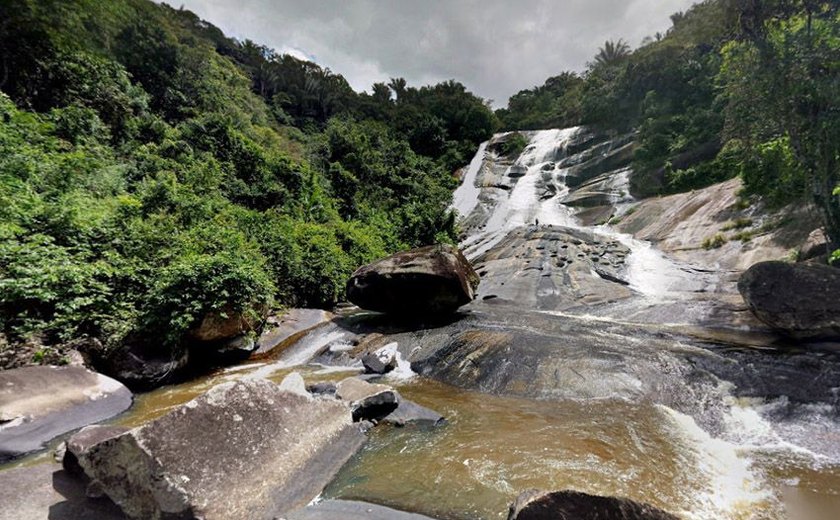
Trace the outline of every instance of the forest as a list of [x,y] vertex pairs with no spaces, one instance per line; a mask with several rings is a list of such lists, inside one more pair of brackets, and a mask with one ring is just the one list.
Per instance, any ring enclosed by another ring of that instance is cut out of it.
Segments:
[[634,51],[623,40],[607,41],[583,73],[564,72],[547,80],[542,86],[524,90],[511,97],[507,108],[496,111],[504,127],[520,130],[585,124],[613,132],[635,131],[635,146],[631,186],[636,196],[645,196],[688,191],[738,176],[744,180],[744,197],[759,196],[772,207],[812,201],[821,211],[827,233],[835,244],[840,243],[840,201],[835,190],[840,178],[840,3],[833,1],[793,0],[707,0],[671,16],[672,28],[648,38]]
[[449,208],[457,169],[468,163],[480,143],[499,131],[587,125],[612,133],[636,132],[632,188],[637,197],[685,191],[741,175],[745,197],[760,197],[776,206],[812,200],[821,210],[830,239],[840,243],[840,99],[840,9],[834,1],[707,0],[672,16],[672,27],[633,50],[622,40],[605,42],[584,72],[561,72],[540,86],[514,94],[506,108],[496,110],[455,80],[415,88],[400,77],[372,85],[369,93],[356,93],[340,74],[247,40],[237,41],[189,11],[145,0],[0,0],[0,343],[38,342],[38,356],[61,363],[57,346],[81,338],[94,338],[105,350],[149,342],[177,349],[189,329],[208,312],[239,312],[260,318],[267,308],[289,306],[329,307],[342,299],[345,281],[356,267],[403,248],[457,240],[456,216]]

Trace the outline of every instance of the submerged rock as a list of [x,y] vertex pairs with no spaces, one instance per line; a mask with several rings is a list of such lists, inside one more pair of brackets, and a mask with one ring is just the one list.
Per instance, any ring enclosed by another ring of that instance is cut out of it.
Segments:
[[408,400],[401,399],[397,409],[382,419],[383,423],[390,424],[399,427],[403,427],[410,424],[421,426],[429,426],[433,427],[442,425],[447,421],[444,417],[435,411]]
[[758,319],[775,329],[792,336],[800,338],[827,338],[840,337],[840,269],[814,264],[794,264],[774,261],[758,263],[748,269],[741,277],[738,283],[738,289],[750,309]]
[[424,247],[399,253],[360,268],[352,275],[347,284],[347,298],[363,309],[398,315],[422,315],[450,313],[474,299],[480,279],[468,261],[457,248],[444,244]]
[[417,520],[433,520],[428,517],[416,514],[400,511],[383,506],[363,502],[340,500],[326,500],[297,511],[286,516],[286,520]]
[[0,461],[7,460],[44,447],[45,443],[59,435],[86,425],[104,420],[119,414],[131,405],[132,393],[116,380],[78,366],[59,367],[35,366],[15,369],[0,372]]
[[575,491],[542,492],[533,490],[522,493],[511,506],[507,520],[679,520],[679,518],[666,512],[649,505],[622,498],[597,496]]
[[343,404],[327,400],[312,400],[282,390],[274,383],[264,380],[244,380],[220,385],[203,395],[160,418],[89,448],[79,459],[79,464],[91,479],[99,481],[101,488],[129,517],[137,519],[190,518],[237,520],[274,517],[304,506],[319,494],[335,473],[361,446],[365,438]]
[[387,385],[369,383],[360,379],[351,377],[338,383],[335,394],[337,398],[349,404],[354,421],[365,420],[378,420],[388,415],[398,407],[400,400],[398,393]]

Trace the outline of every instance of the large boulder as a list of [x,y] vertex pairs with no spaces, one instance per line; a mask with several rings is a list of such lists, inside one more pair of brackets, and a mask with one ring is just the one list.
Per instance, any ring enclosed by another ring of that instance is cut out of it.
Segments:
[[508,520],[679,520],[679,518],[666,512],[649,505],[622,498],[597,496],[575,491],[542,492],[533,490],[522,493],[510,507]]
[[115,416],[128,408],[132,402],[132,393],[118,381],[78,366],[57,367],[47,366],[34,366],[0,371],[0,462],[44,447],[45,443],[66,432]]
[[193,518],[237,520],[275,517],[304,506],[317,496],[342,465],[361,447],[365,437],[345,406],[337,401],[311,399],[284,391],[271,381],[256,379],[225,383],[158,419],[118,436],[109,438],[77,455],[80,466],[130,518],[151,520]]
[[399,315],[448,314],[474,299],[480,279],[468,261],[457,248],[449,245],[434,245],[399,253],[360,268],[349,279],[346,289],[348,299],[363,309]]
[[840,269],[818,264],[794,264],[776,261],[756,263],[742,275],[738,283],[738,288],[747,305],[757,318],[771,327],[791,336],[804,339],[840,337]]

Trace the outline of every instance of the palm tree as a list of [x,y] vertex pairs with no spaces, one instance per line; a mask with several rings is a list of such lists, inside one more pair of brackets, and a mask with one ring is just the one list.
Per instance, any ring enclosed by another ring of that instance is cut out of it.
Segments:
[[614,65],[620,62],[630,55],[630,48],[628,44],[621,39],[615,41],[607,40],[602,48],[600,48],[598,53],[595,57],[595,64],[600,65],[609,66]]

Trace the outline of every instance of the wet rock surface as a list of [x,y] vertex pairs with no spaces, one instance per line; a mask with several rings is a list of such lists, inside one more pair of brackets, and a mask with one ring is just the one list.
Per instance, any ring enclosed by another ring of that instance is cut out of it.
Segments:
[[361,502],[340,500],[327,500],[298,511],[286,515],[285,520],[409,520],[432,520],[430,517],[396,510],[383,506]]
[[0,371],[0,462],[43,448],[44,444],[59,435],[86,425],[113,417],[128,408],[132,401],[132,394],[125,386],[110,378],[78,366],[59,367],[39,366]]
[[383,418],[381,422],[395,426],[400,427],[411,425],[426,427],[433,427],[440,426],[446,423],[446,419],[441,415],[433,410],[413,402],[405,399],[401,399],[396,410]]
[[336,387],[335,396],[349,406],[354,421],[367,420],[378,420],[390,414],[399,407],[400,399],[399,394],[389,386],[380,384],[369,383],[357,378],[347,378],[338,383]]
[[449,245],[434,245],[399,253],[360,268],[351,277],[347,284],[347,298],[360,307],[369,310],[398,315],[429,315],[450,313],[473,299],[480,280],[470,264],[457,248]]
[[840,338],[840,269],[816,264],[794,264],[783,262],[762,262],[750,267],[741,277],[738,283],[738,289],[752,312],[762,321],[773,328],[795,337],[804,338]]
[[330,312],[318,309],[302,309],[294,308],[279,316],[268,317],[266,328],[259,337],[255,354],[259,356],[265,355],[278,348],[282,348],[297,339],[305,332],[315,327],[329,322],[335,316]]
[[635,502],[631,500],[622,498],[597,496],[574,491],[560,491],[548,493],[536,491],[532,491],[521,494],[510,508],[508,520],[679,520],[679,518],[666,512],[648,505]]
[[263,380],[249,380],[219,385],[200,397],[145,425],[91,447],[78,460],[88,477],[99,482],[103,490],[130,518],[145,519],[177,518],[238,519],[269,518],[303,506],[315,497],[338,469],[364,443],[364,436],[343,404],[322,400],[312,400],[280,390],[276,384]]
[[582,230],[550,226],[532,226],[513,231],[490,251],[476,259],[475,266],[482,278],[477,299],[524,306],[530,309],[561,310],[623,300],[633,295],[626,282],[626,259],[630,250],[613,239]]

